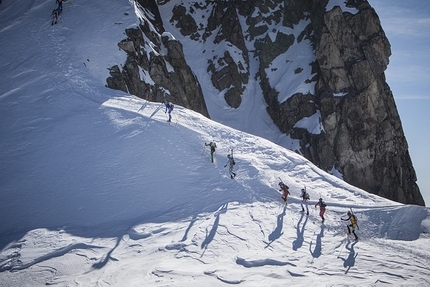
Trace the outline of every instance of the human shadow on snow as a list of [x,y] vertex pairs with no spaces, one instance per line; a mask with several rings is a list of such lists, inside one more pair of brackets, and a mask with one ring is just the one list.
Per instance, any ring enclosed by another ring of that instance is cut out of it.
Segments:
[[312,250],[313,241],[310,242],[309,250],[313,258],[317,258],[321,256],[322,252],[322,237],[324,237],[325,224],[321,224],[321,229],[319,234],[318,234],[316,238],[315,247],[313,251]]
[[283,219],[286,214],[286,206],[284,206],[282,213],[280,213],[277,217],[277,222],[276,227],[268,237],[269,242],[267,244],[265,248],[266,248],[273,242],[277,239],[281,237],[283,233],[282,231],[283,227]]
[[215,236],[217,230],[219,225],[219,218],[221,213],[227,213],[228,203],[227,203],[223,205],[220,210],[215,213],[215,220],[209,233],[207,233],[207,235],[205,239],[202,243],[201,245],[201,249],[207,249],[208,246],[211,242]]
[[343,258],[339,256],[337,257],[340,259],[344,262],[343,265],[346,269],[345,270],[345,274],[347,274],[349,272],[350,268],[354,266],[355,264],[355,260],[358,255],[359,254],[355,252],[354,247],[357,242],[358,241],[353,241],[355,242],[351,244],[351,241],[348,240],[348,242],[345,247],[348,251],[349,249],[349,254],[347,258]]
[[303,212],[297,224],[296,228],[297,234],[297,238],[293,241],[292,246],[293,250],[297,251],[298,249],[302,247],[304,239],[304,234],[306,223],[307,225],[308,216],[306,216],[306,218],[301,227],[300,226],[300,225],[302,221],[305,216]]

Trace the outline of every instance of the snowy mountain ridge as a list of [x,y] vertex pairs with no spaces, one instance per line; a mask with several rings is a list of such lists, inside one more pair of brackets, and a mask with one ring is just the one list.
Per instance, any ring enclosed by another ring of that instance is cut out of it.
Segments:
[[[425,205],[416,182],[417,178],[409,155],[407,143],[394,99],[384,74],[391,54],[390,45],[375,11],[367,1],[270,1],[151,1],[136,0],[135,13],[140,20],[139,27],[125,29],[126,36],[118,45],[127,57],[125,62],[111,66],[107,84],[110,88],[130,93],[147,100],[161,102],[167,100],[198,112],[228,126],[263,137],[301,154],[326,171],[339,175],[347,182],[371,193],[403,203]],[[162,92],[167,90],[169,96]]]
[[[214,122],[193,111],[176,106],[173,112],[173,122],[169,124],[163,109],[153,115],[160,103],[146,102],[139,98],[105,88],[103,81],[111,62],[124,61],[114,44],[121,38],[124,26],[136,26],[129,1],[106,0],[103,6],[93,1],[67,2],[58,26],[51,27],[46,16],[52,8],[52,1],[36,0],[27,5],[20,1],[13,2],[3,1],[0,12],[0,36],[11,41],[1,41],[0,50],[8,57],[0,57],[0,112],[1,116],[0,136],[0,215],[0,280],[2,286],[221,286],[229,284],[248,286],[308,285],[337,286],[429,285],[429,208],[395,203],[353,187],[321,170],[301,156],[269,141]],[[359,220],[358,243],[345,236],[347,222],[341,220],[352,207]],[[305,185],[311,196],[309,217],[301,212],[299,192]],[[326,223],[322,225],[314,205],[320,196],[327,202]],[[287,208],[282,204],[278,184],[280,177],[291,189]],[[236,179],[231,180],[225,166],[230,149],[234,150]],[[203,144],[212,140],[218,143],[214,164],[209,162],[209,149]],[[100,27],[96,33],[87,27]],[[15,17],[2,17],[7,12]],[[83,41],[90,36],[94,41]]]

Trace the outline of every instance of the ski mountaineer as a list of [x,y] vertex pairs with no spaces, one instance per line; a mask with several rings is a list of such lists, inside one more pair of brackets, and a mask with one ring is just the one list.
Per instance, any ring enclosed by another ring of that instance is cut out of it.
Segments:
[[51,14],[52,18],[51,26],[52,25],[53,27],[53,25],[58,23],[58,19],[59,15],[58,9],[54,9]]
[[286,185],[281,181],[280,183],[279,181],[280,190],[278,191],[283,191],[282,200],[283,198],[285,206],[289,205],[288,204],[287,198],[290,193],[289,191],[289,187]]
[[213,155],[217,147],[215,141],[211,141],[210,143],[205,143],[205,146],[210,146],[210,150],[211,160],[212,164],[214,161]]
[[58,4],[57,9],[59,14],[63,13],[62,12],[63,5],[62,4],[63,1],[61,0],[56,0],[56,4]]
[[322,220],[322,222],[323,224],[325,220],[324,215],[324,214],[326,210],[326,205],[323,201],[322,198],[319,198],[319,200],[315,205],[315,209],[318,205],[320,208],[320,212],[319,214]]
[[304,189],[301,189],[301,193],[300,197],[302,198],[301,206],[302,208],[302,212],[304,212],[304,210],[305,210],[303,205],[307,206],[306,207],[306,209],[307,213],[305,214],[309,215],[308,205],[308,201],[310,198],[308,193],[306,192],[306,188],[302,188]]
[[174,107],[174,105],[172,103],[168,102],[166,102],[165,105],[165,113],[168,112],[168,117],[169,115],[168,122],[171,122],[171,112],[173,111]]
[[350,220],[350,224],[347,225],[348,233],[349,236],[351,233],[351,229],[349,228],[352,228],[352,232],[355,237],[356,242],[358,239],[358,237],[355,232],[356,227],[358,227],[357,224],[357,220],[354,214],[352,214],[349,210],[347,213],[348,218],[345,219],[341,218],[341,220],[346,221]]
[[228,164],[229,166],[229,171],[231,179],[234,179],[236,175],[237,174],[233,172],[233,170],[235,163],[234,159],[232,155],[228,154],[227,157],[228,157],[228,161],[226,165],[225,164],[224,169]]

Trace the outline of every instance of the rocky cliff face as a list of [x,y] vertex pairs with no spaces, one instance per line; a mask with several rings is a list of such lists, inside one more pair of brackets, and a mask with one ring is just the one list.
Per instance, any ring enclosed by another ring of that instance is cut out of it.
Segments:
[[[124,90],[143,98],[158,101],[169,100],[209,116],[202,90],[198,79],[187,64],[181,42],[164,30],[176,31],[182,35],[182,40],[205,45],[205,49],[197,57],[202,57],[201,66],[205,66],[213,88],[219,91],[227,105],[233,108],[240,108],[250,82],[254,80],[258,82],[267,105],[267,111],[276,126],[300,147],[295,149],[323,169],[342,174],[344,180],[367,191],[401,202],[425,205],[416,182],[416,177],[408,152],[408,148],[392,93],[385,80],[384,72],[389,62],[390,45],[381,26],[377,15],[367,1],[359,0],[340,1],[328,0],[295,0],[203,1],[199,2],[140,0],[135,2],[141,23],[138,29],[126,30],[127,38],[118,45],[128,55],[126,63],[121,67],[111,67],[111,76],[107,81],[109,87]],[[159,9],[163,9],[165,17],[161,19]]]
[[[316,40],[316,56],[320,71],[320,77],[315,90],[325,132],[322,138],[309,139],[310,143],[316,142],[312,148],[315,152],[311,152],[310,148],[305,152],[309,158],[323,168],[328,169],[332,166],[341,171],[346,181],[375,194],[401,202],[425,205],[416,183],[416,176],[409,156],[407,144],[392,93],[385,80],[384,72],[389,62],[390,45],[382,29],[377,15],[366,1],[355,1],[352,6],[360,10],[354,15],[343,13],[339,7],[335,7],[324,15],[320,36]],[[305,135],[303,142],[308,141]]]
[[107,80],[107,86],[111,88],[121,90],[151,101],[156,101],[163,102],[168,101],[199,112],[208,117],[209,116],[200,85],[192,70],[188,65],[184,56],[182,44],[173,38],[170,34],[165,32],[161,18],[159,13],[157,4],[153,1],[140,0],[135,2],[136,10],[140,19],[140,24],[138,28],[126,30],[127,38],[117,45],[127,54],[127,59],[122,67],[116,66],[110,68],[110,76]]

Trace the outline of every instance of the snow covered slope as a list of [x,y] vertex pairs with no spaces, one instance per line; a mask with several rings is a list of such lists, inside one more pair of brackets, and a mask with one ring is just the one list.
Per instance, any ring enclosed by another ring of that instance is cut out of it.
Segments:
[[[109,67],[124,61],[116,45],[122,38],[125,28],[136,24],[131,4],[125,0],[67,2],[59,24],[51,28],[49,15],[53,8],[53,1],[4,1],[0,6],[0,192],[0,286],[220,286],[231,284],[246,286],[314,285],[323,286],[357,285],[361,286],[404,285],[430,285],[429,212],[427,208],[397,204],[359,190],[320,170],[304,158],[269,141],[222,125],[178,106],[173,110],[173,122],[169,125],[162,110],[152,116],[160,103],[146,103],[142,100],[104,87]],[[346,237],[346,222],[340,220],[351,207],[359,218],[358,243]],[[301,213],[299,191],[305,185],[311,196],[310,216]],[[278,187],[279,178],[289,185],[291,193],[288,208],[281,203]],[[237,178],[231,181],[225,166],[230,148],[234,149]],[[313,205],[320,196],[327,202],[326,224],[322,224]],[[218,142],[214,165],[209,162],[209,149],[203,145],[211,140]]]

